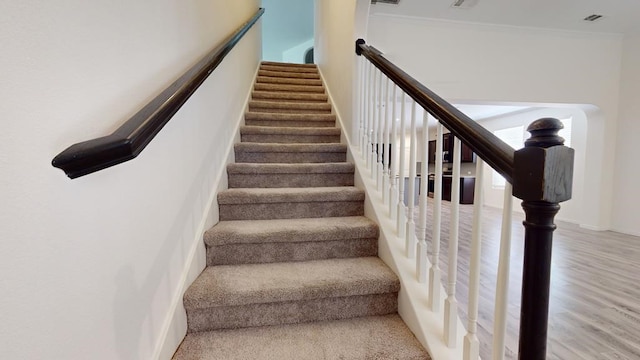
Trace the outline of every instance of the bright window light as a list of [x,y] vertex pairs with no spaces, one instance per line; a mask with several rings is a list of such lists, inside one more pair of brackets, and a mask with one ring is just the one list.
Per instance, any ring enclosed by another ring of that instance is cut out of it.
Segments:
[[[519,149],[523,147],[524,143],[524,126],[518,126],[494,131],[494,135],[495,135],[503,141],[515,149]],[[493,169],[492,178],[492,188],[497,189],[504,189],[506,183],[504,177],[494,170]]]

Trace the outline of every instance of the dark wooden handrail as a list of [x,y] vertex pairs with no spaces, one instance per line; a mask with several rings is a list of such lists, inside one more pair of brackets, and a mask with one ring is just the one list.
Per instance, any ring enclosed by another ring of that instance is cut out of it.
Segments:
[[477,154],[494,169],[504,176],[507,181],[512,182],[515,150],[510,146],[446,101],[384,57],[381,52],[372,46],[367,45],[362,41],[357,41],[356,46],[356,52],[365,57],[422,107],[441,122],[452,133],[471,148]]
[[52,162],[53,166],[62,169],[71,178],[75,178],[95,172],[135,158],[150,142],[223,60],[226,56],[263,14],[265,9],[260,8],[255,15],[200,60],[110,135],[86,141],[72,145],[55,157]]

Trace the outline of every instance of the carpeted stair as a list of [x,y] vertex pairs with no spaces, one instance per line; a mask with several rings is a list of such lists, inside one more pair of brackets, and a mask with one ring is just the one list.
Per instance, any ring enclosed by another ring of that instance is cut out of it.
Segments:
[[188,320],[188,333],[173,359],[429,359],[428,355],[397,315],[397,298],[400,285],[396,276],[377,256],[378,226],[364,216],[364,192],[354,187],[354,165],[346,162],[346,146],[340,143],[340,133],[315,65],[287,64],[262,62],[241,132],[241,143],[234,145],[236,163],[228,165],[229,189],[218,193],[220,222],[204,234],[207,251],[207,267],[184,294],[184,302]]

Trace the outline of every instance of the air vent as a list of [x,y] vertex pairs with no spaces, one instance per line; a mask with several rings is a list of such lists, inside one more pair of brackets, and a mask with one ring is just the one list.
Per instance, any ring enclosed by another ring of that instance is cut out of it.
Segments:
[[381,3],[389,4],[398,5],[398,4],[400,0],[371,0],[371,2],[372,4]]
[[604,16],[596,14],[593,14],[588,16],[583,19],[585,21],[593,22],[598,20],[602,18]]
[[470,8],[474,6],[478,3],[478,0],[455,0],[451,6],[453,8],[461,9]]

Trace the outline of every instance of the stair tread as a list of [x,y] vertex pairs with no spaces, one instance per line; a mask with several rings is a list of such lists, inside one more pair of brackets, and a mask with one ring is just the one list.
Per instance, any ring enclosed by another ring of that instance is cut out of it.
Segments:
[[307,101],[328,102],[328,95],[320,93],[299,92],[291,91],[266,91],[254,90],[252,93],[252,99],[275,99],[282,100],[284,99],[288,100]]
[[341,186],[339,187],[324,187],[302,188],[237,188],[224,190],[218,193],[218,203],[221,205],[238,204],[259,203],[263,204],[268,203],[307,202],[355,201],[364,201],[365,192],[352,186]]
[[356,167],[351,163],[345,163],[296,163],[292,164],[286,163],[232,163],[227,166],[227,174],[304,174],[353,173]]
[[430,359],[429,355],[422,347],[398,315],[373,316],[332,321],[215,331],[188,334],[175,355],[173,360],[217,360],[256,359],[304,359],[311,360],[334,359],[356,360],[365,359],[400,359],[405,360]]
[[279,101],[257,100],[249,100],[249,106],[258,108],[277,109],[315,110],[323,110],[330,111],[332,106],[328,103],[314,102],[295,102]]
[[259,70],[258,75],[259,76],[277,77],[284,78],[292,78],[315,79],[320,79],[320,75],[317,73],[310,73],[306,72],[300,73],[290,72],[286,72],[270,70]]
[[281,65],[263,64],[260,66],[260,70],[280,71],[283,72],[306,73],[318,73],[318,69],[315,67],[293,66],[289,65],[285,66]]
[[300,121],[336,121],[336,114],[326,114],[320,113],[316,114],[296,113],[289,113],[267,112],[259,112],[249,111],[245,113],[245,120],[277,120]]
[[239,143],[234,145],[237,151],[256,152],[276,152],[287,153],[291,152],[295,153],[310,152],[314,153],[319,152],[334,152],[339,153],[347,151],[347,147],[345,144],[337,143],[261,143]]
[[313,86],[317,86],[322,87],[323,85],[321,79],[294,78],[290,77],[282,77],[262,76],[258,76],[255,83],[274,84],[283,84],[296,85]]
[[216,246],[228,244],[278,243],[293,242],[328,241],[347,239],[378,238],[378,227],[373,221],[363,216],[353,216],[351,217],[338,217],[290,219],[221,221],[206,232],[204,236],[205,243],[209,246]]
[[325,91],[323,86],[303,85],[290,85],[282,84],[260,83],[253,84],[256,91],[272,91],[283,92],[290,91],[299,92],[320,93],[324,93]]
[[301,135],[341,135],[341,129],[334,127],[286,127],[264,126],[241,126],[240,130],[241,134],[256,134]]
[[395,274],[377,257],[362,257],[358,258],[334,259],[296,262],[212,266],[206,268],[188,289],[184,296],[185,309],[193,309],[226,306],[237,306],[254,304],[280,302],[303,301],[324,298],[358,296],[373,294],[393,293],[399,291],[399,281]]

